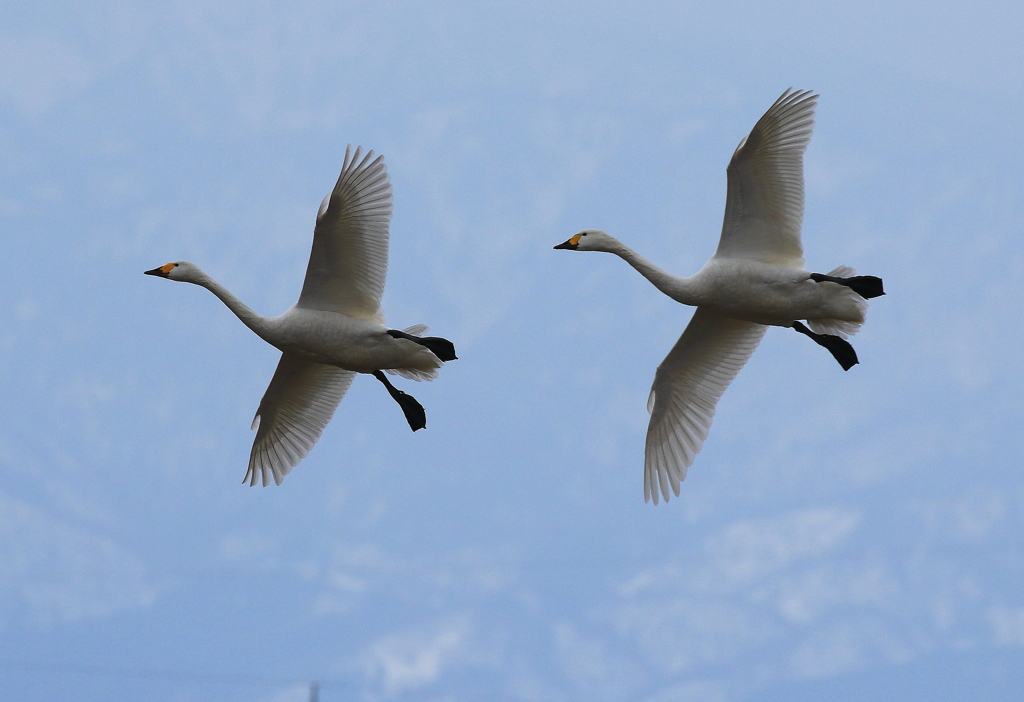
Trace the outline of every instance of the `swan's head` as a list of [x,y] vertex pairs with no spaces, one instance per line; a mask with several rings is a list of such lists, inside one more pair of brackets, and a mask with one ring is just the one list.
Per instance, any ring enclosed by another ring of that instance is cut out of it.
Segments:
[[147,275],[152,275],[172,280],[199,284],[203,274],[201,270],[193,264],[187,261],[179,261],[177,262],[171,262],[159,267],[149,270],[143,272]]
[[603,231],[594,229],[585,229],[576,234],[565,242],[554,247],[554,249],[560,249],[580,251],[600,251],[611,252],[613,245],[618,241]]

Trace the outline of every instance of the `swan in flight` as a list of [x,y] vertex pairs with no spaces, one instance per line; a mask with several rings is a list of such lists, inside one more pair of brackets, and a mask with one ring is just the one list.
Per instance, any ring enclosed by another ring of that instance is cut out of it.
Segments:
[[428,328],[419,324],[401,331],[386,327],[380,305],[387,269],[392,190],[383,156],[375,158],[372,150],[363,157],[361,146],[353,153],[349,145],[339,179],[319,208],[306,275],[298,303],[278,317],[264,317],[254,312],[195,265],[186,261],[167,263],[144,274],[200,285],[213,293],[251,330],[283,353],[257,411],[251,428],[257,431],[244,482],[268,484],[271,478],[278,484],[311,451],[358,372],[375,376],[401,407],[413,432],[426,426],[425,411],[413,397],[394,387],[383,372],[415,380],[433,380],[444,362],[456,359],[454,345],[446,339],[421,336]]
[[884,294],[881,278],[855,275],[851,268],[841,266],[825,275],[805,271],[800,236],[804,205],[802,157],[811,136],[817,94],[789,89],[770,107],[736,149],[727,170],[727,196],[724,222],[717,252],[693,277],[678,277],[666,273],[603,231],[587,228],[554,249],[609,252],[618,255],[675,301],[697,307],[688,326],[657,370],[648,403],[651,416],[646,440],[644,486],[645,501],[670,500],[670,489],[678,497],[680,484],[707,436],[718,400],[758,345],[768,326],[790,327],[829,350],[845,371],[859,362],[846,337],[857,332],[864,321],[868,299]]

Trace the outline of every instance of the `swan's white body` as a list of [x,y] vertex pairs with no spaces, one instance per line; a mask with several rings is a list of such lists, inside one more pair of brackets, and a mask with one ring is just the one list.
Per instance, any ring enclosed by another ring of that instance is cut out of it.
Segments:
[[[257,431],[244,481],[268,485],[271,478],[278,484],[306,456],[319,437],[357,374],[383,370],[415,380],[432,380],[443,363],[433,352],[418,343],[388,335],[380,305],[387,269],[389,226],[392,209],[392,190],[382,155],[374,160],[372,150],[362,159],[359,147],[353,155],[349,147],[337,185],[324,200],[318,213],[313,245],[301,296],[297,304],[278,317],[264,317],[254,312],[195,265],[181,260],[146,273],[203,286],[219,297],[236,316],[265,341],[282,351],[281,360],[257,411],[252,428]],[[419,324],[404,331],[419,337],[427,327]]]
[[[700,307],[723,316],[762,325],[791,326],[794,320],[807,319],[814,329],[829,333],[853,334],[863,322],[867,302],[849,288],[834,283],[822,284],[810,280],[808,271],[798,267],[737,258],[713,257],[692,277],[673,276],[657,268],[602,231],[588,230],[588,249],[580,246],[578,250],[600,250],[616,253],[636,268],[668,296],[683,304]],[[831,274],[852,274],[852,269],[842,266]],[[608,239],[603,242],[597,241],[602,235]]]
[[[699,272],[689,278],[669,275],[601,230],[584,230],[557,248],[611,252],[622,257],[674,301],[698,307],[688,327],[657,370],[648,405],[651,415],[645,451],[645,500],[659,501],[659,492],[668,502],[671,492],[678,496],[680,483],[706,439],[719,398],[757,347],[768,325],[792,328],[797,320],[807,320],[813,332],[844,337],[857,332],[864,321],[867,302],[849,287],[832,282],[815,282],[804,266],[800,236],[804,202],[802,157],[810,138],[817,96],[808,91],[786,91],[757,123],[736,150],[728,168],[728,192],[725,219],[718,250]],[[841,266],[828,275],[843,277],[852,275],[854,270]]]

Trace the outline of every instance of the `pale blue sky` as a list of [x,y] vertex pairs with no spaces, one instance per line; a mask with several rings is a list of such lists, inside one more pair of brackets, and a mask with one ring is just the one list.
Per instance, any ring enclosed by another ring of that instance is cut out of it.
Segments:
[[[321,700],[716,702],[1020,699],[1024,691],[1024,480],[1021,470],[1024,170],[1024,13],[1015,2],[794,3],[200,3],[7,3],[0,7],[0,399],[0,697],[13,700],[294,702],[308,698],[304,680],[324,680]],[[807,163],[806,259],[814,271],[846,264],[886,280],[855,343],[862,363],[845,374],[825,351],[789,331],[773,329],[721,402],[713,429],[678,498],[655,508],[641,499],[645,403],[654,371],[690,317],[614,256],[551,251],[580,227],[602,227],[674,274],[693,273],[717,246],[729,155],[760,115],[790,85],[822,94]],[[278,357],[204,290],[144,277],[141,271],[177,259],[193,260],[258,311],[277,315],[298,298],[317,206],[336,178],[348,142],[384,153],[395,190],[386,313],[397,328],[421,322],[455,342],[460,355],[433,384],[400,383],[426,406],[429,428],[414,435],[377,382],[359,377],[315,450],[278,488],[243,487],[252,417]]]

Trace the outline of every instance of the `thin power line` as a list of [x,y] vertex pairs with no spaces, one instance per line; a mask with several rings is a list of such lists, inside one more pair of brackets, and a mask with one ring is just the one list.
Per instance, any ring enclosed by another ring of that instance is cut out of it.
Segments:
[[[352,685],[337,681],[328,681],[292,678],[279,678],[237,675],[222,675],[169,670],[76,665],[0,659],[0,669],[116,677],[131,679],[143,679],[212,684],[237,685],[265,687],[300,686],[309,688],[309,702],[319,702],[319,691],[325,688],[351,688]],[[519,702],[523,698],[505,693],[479,692],[467,691],[459,695],[461,699],[491,702]],[[413,693],[417,699],[422,699],[422,693]]]
[[323,687],[341,687],[343,683],[318,681],[311,683],[309,679],[289,678],[278,678],[240,675],[229,675],[168,670],[61,664],[0,659],[0,668],[10,670],[36,671],[140,679],[164,680],[184,682],[197,682],[232,685],[246,685],[268,687],[277,687],[289,685],[297,685]]

